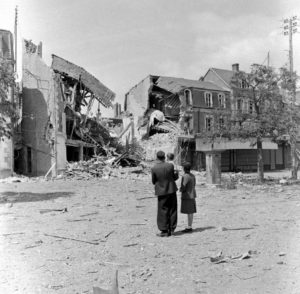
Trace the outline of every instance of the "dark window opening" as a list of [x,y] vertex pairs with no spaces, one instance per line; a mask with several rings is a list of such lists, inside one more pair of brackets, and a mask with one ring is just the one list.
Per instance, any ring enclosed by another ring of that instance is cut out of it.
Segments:
[[28,173],[32,173],[32,151],[31,147],[27,147],[27,171]]
[[212,125],[213,121],[212,117],[206,117],[205,121],[205,125],[206,131],[211,131],[212,129]]
[[66,146],[67,157],[67,161],[70,162],[79,161],[80,159],[80,148],[78,147],[70,146]]

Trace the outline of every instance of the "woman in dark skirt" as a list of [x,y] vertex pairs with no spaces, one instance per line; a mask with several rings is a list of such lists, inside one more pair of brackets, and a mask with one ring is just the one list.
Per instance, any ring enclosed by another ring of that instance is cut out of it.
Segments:
[[187,214],[188,221],[188,225],[184,232],[192,232],[193,214],[196,213],[196,193],[195,189],[196,181],[195,176],[190,172],[191,168],[191,164],[189,163],[185,163],[183,167],[185,172],[182,178],[180,190],[182,194],[181,199],[181,213],[186,214]]

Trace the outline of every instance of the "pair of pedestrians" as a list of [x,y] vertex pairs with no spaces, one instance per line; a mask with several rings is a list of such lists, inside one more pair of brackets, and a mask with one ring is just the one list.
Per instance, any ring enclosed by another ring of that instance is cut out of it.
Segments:
[[[170,162],[165,162],[165,153],[162,151],[157,151],[157,158],[158,162],[151,168],[152,182],[155,188],[155,194],[158,200],[157,219],[157,223],[158,227],[161,232],[158,236],[163,237],[169,236],[173,234],[177,225],[177,197],[176,193],[178,189],[175,182],[179,177],[178,171],[174,169],[174,164]],[[193,215],[196,211],[196,204],[195,200],[196,196],[195,187],[195,176],[190,172],[191,168],[191,164],[187,163],[183,165],[184,171],[184,175],[182,176],[180,189],[181,193],[181,213],[187,214],[188,220],[188,225],[184,232],[191,232],[192,230]]]

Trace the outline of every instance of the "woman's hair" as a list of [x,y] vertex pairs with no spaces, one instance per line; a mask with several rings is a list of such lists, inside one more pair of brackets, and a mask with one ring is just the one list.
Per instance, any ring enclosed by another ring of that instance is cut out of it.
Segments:
[[175,157],[173,153],[168,153],[167,155],[167,159],[171,161],[174,160],[174,156]]
[[191,168],[191,164],[189,162],[185,162],[187,163],[183,164],[183,168],[185,172],[190,172]]

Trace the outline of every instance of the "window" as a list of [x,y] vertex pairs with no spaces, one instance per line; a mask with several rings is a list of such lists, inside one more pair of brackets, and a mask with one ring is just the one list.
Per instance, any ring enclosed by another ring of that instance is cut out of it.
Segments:
[[27,171],[28,173],[32,173],[32,156],[31,147],[27,146]]
[[207,107],[211,107],[213,106],[212,93],[208,92],[205,92],[205,104]]
[[218,103],[220,108],[226,108],[226,104],[225,95],[223,93],[219,93],[218,96]]
[[246,80],[240,80],[239,83],[240,88],[244,89],[247,88],[248,88],[248,84],[247,84]]
[[242,105],[243,103],[242,112],[244,113],[248,113],[249,104],[248,100],[243,100],[243,101]]
[[213,118],[210,116],[206,116],[205,121],[205,127],[206,131],[212,131],[213,125]]
[[249,101],[249,113],[252,114],[253,114],[254,110],[254,108],[253,101]]
[[238,98],[236,103],[236,107],[237,111],[241,111],[242,109],[242,99]]
[[192,95],[191,90],[187,89],[184,91],[185,103],[186,101],[186,106],[192,106],[193,104],[192,99]]
[[221,117],[219,119],[219,127],[220,129],[224,128],[224,119],[225,118]]

